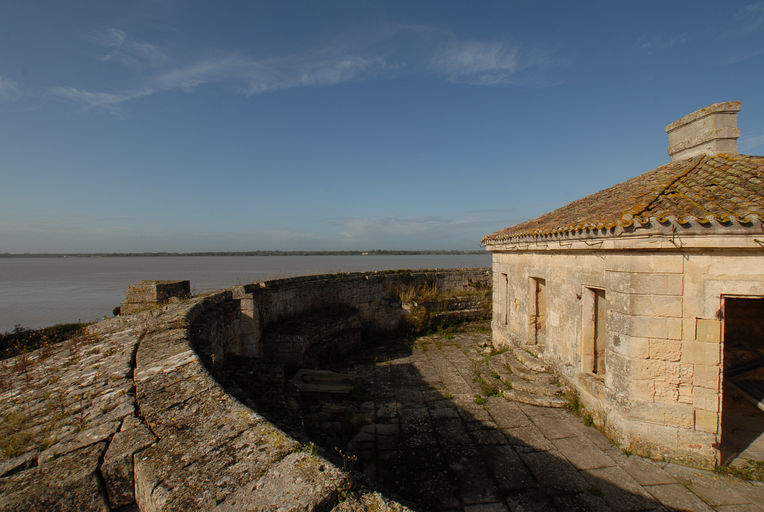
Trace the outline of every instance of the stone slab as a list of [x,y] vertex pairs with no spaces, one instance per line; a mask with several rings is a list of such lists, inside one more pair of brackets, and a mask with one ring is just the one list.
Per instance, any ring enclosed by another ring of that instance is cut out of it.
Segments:
[[23,511],[34,512],[47,512],[52,510],[92,512],[107,512],[109,508],[106,497],[100,486],[98,471],[98,463],[106,447],[105,442],[100,442],[68,453],[46,464],[16,474],[0,480],[0,511],[15,512]]
[[214,510],[222,512],[229,511],[242,512],[246,511],[311,512],[329,508],[337,500],[341,490],[350,488],[349,476],[318,456],[300,452],[289,455],[266,471],[262,477],[234,493]]
[[122,507],[135,502],[133,456],[137,452],[149,446],[156,441],[156,437],[140,421],[130,428],[117,432],[112,439],[104,456],[101,470],[110,505],[115,508]]
[[357,496],[353,493],[347,498],[342,501],[331,510],[331,512],[413,512],[411,509],[399,503],[390,500],[377,492],[367,493]]
[[618,466],[595,469],[589,469],[584,472],[588,481],[592,487],[602,493],[602,497],[614,511],[650,510],[660,506],[647,491],[634,480],[622,469]]
[[581,492],[586,491],[589,487],[588,483],[577,469],[558,452],[550,451],[540,452],[520,453],[520,456],[524,462],[530,469],[534,476],[543,486],[552,488],[558,491],[569,492]]
[[615,466],[615,462],[601,450],[595,446],[586,439],[582,437],[557,439],[552,441],[557,448],[571,463],[579,469],[594,469]]
[[714,510],[706,504],[697,496],[680,484],[663,484],[661,485],[655,485],[646,487],[647,491],[664,505],[677,510],[684,510],[696,512],[710,512]]
[[649,485],[668,484],[677,483],[677,480],[667,472],[663,470],[660,463],[634,455],[624,455],[619,448],[612,447],[607,453],[610,457],[636,481],[643,486]]
[[480,453],[500,491],[504,493],[521,490],[532,487],[536,484],[536,480],[526,467],[517,453],[508,445],[502,446],[493,446],[480,448]]
[[[682,483],[690,490],[711,506],[724,505],[733,505],[751,503],[751,499],[747,494],[754,487],[749,483],[723,475],[671,463],[666,465],[666,471]],[[764,487],[760,487],[760,498],[764,503]]]

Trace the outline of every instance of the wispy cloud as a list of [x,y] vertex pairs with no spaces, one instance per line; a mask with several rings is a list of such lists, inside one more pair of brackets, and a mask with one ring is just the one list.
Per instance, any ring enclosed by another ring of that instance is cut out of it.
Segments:
[[753,32],[756,32],[764,26],[764,1],[758,1],[746,5],[739,11],[735,17],[734,23],[734,27],[727,30],[723,33],[723,37],[735,37],[747,35]]
[[4,101],[9,102],[15,101],[20,95],[20,91],[16,82],[10,79],[0,76],[0,101]]
[[518,83],[530,83],[534,71],[548,67],[554,61],[548,52],[521,50],[518,46],[502,41],[462,41],[453,32],[435,27],[416,25],[391,25],[374,34],[362,34],[306,51],[284,56],[257,58],[241,53],[207,54],[203,57],[185,61],[168,55],[156,45],[133,38],[123,30],[112,28],[96,35],[95,40],[109,51],[102,56],[102,61],[118,61],[137,70],[132,86],[120,91],[101,91],[69,85],[48,89],[53,95],[75,101],[89,108],[100,108],[118,112],[117,106],[136,99],[168,91],[192,92],[205,85],[224,85],[246,96],[293,88],[325,86],[360,80],[388,72],[431,73],[452,82],[481,86],[501,86]]
[[294,63],[286,62],[286,69],[280,70],[279,79],[270,81],[265,77],[256,74],[251,82],[250,94],[272,90],[299,86],[332,85],[357,79],[385,68],[385,60],[378,57],[364,57],[353,55],[346,55],[337,57],[315,60],[298,57]]
[[156,77],[155,81],[159,88],[165,90],[179,89],[190,91],[201,85],[209,83],[238,83],[243,84],[246,95],[269,92],[288,88],[332,85],[360,78],[385,68],[383,59],[369,58],[352,55],[342,55],[323,57],[311,55],[275,59],[256,60],[233,56],[209,59],[172,69]]
[[71,100],[81,104],[88,108],[111,108],[121,103],[134,99],[150,95],[155,91],[149,89],[128,93],[116,93],[94,92],[83,90],[68,86],[60,86],[49,89],[50,93],[56,96]]
[[144,65],[157,66],[161,66],[169,61],[169,57],[155,45],[128,37],[127,33],[122,30],[114,28],[110,28],[104,32],[95,35],[94,39],[99,43],[108,49],[108,52],[101,56],[101,61],[115,61],[133,67],[139,67]]
[[153,81],[162,89],[178,89],[190,91],[206,83],[231,81],[237,79],[241,80],[246,75],[247,69],[254,65],[236,56],[228,56],[219,58],[212,58],[187,65],[173,68],[154,77]]
[[187,63],[177,63],[154,45],[133,39],[124,31],[112,28],[95,36],[96,41],[111,50],[100,59],[106,61],[114,60],[135,68],[144,68],[149,64],[153,69],[150,74],[135,77],[139,85],[130,90],[110,92],[93,90],[66,85],[49,88],[50,94],[77,102],[88,108],[102,108],[117,112],[116,106],[126,102],[163,92],[179,90],[190,92],[205,84],[228,84],[245,95],[249,95],[296,87],[327,86],[357,79],[384,69],[386,65],[384,59],[372,56],[368,57],[338,48],[334,49],[328,48],[280,58],[255,59],[235,54],[211,56]]
[[452,43],[441,53],[432,59],[431,64],[436,71],[445,75],[450,81],[475,85],[503,85],[512,83],[514,75],[518,69],[518,49],[500,42],[488,43],[476,41]]
[[638,38],[637,43],[639,48],[650,54],[689,43],[692,39],[685,33],[666,35],[646,35]]
[[544,87],[559,80],[548,73],[550,69],[559,67],[565,64],[559,57],[559,50],[545,45],[531,46],[517,43],[506,37],[487,40],[477,39],[465,39],[455,32],[433,25],[393,25],[385,34],[390,47],[404,47],[402,63],[398,68],[421,71],[441,77],[451,82],[476,86],[504,86],[519,85]]
[[745,138],[740,140],[740,145],[744,148],[753,148],[764,145],[764,134],[758,136]]

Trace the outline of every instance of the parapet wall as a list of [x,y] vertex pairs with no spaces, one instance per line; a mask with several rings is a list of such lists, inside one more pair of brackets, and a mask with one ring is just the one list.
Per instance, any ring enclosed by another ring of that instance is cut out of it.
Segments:
[[[351,476],[299,442],[229,394],[207,368],[228,353],[257,350],[248,339],[242,344],[242,311],[250,312],[252,340],[270,325],[329,304],[344,304],[357,310],[364,328],[393,328],[402,314],[395,315],[395,299],[402,286],[434,285],[445,289],[466,289],[477,280],[488,280],[488,269],[382,272],[275,280],[215,293],[91,325],[87,336],[8,360],[0,366],[0,407],[2,432],[9,435],[0,461],[0,511],[23,510],[38,511],[137,510],[146,511],[241,510],[359,511],[402,512],[409,509],[376,493],[354,488]],[[358,495],[340,504],[341,496]],[[202,351],[210,356],[211,362],[199,356]]]
[[265,354],[263,335],[269,326],[314,311],[333,306],[348,306],[356,309],[363,331],[391,331],[397,329],[408,314],[401,306],[400,294],[408,288],[433,287],[440,291],[467,291],[482,287],[488,288],[491,284],[490,269],[472,269],[420,270],[400,270],[308,276],[273,280],[233,288],[233,298],[239,302],[241,314],[238,335],[213,347],[217,358],[224,358],[227,353],[256,358]]

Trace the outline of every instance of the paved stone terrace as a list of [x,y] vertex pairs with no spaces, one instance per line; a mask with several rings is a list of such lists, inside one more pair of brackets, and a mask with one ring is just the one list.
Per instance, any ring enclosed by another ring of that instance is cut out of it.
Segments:
[[356,467],[380,482],[384,490],[421,510],[485,512],[506,511],[592,510],[597,511],[625,510],[764,511],[764,483],[752,483],[712,472],[625,455],[594,428],[585,426],[580,418],[565,409],[532,406],[495,396],[484,397],[487,388],[476,380],[479,373],[490,387],[507,374],[501,375],[502,354],[488,355],[489,333],[472,332],[424,336],[409,344],[378,350],[351,365],[336,369],[354,373],[373,391],[374,423],[365,425],[350,443],[347,453],[357,458]]

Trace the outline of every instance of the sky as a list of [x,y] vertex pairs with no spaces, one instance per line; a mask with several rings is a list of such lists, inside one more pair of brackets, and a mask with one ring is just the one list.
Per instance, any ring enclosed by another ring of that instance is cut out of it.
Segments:
[[535,1],[206,1],[180,0],[64,2],[29,1],[0,3],[0,253],[420,249],[479,249],[483,235],[539,215],[668,162],[665,125],[697,109],[721,101],[741,100],[739,152],[764,155],[764,1],[555,2]]

